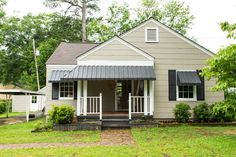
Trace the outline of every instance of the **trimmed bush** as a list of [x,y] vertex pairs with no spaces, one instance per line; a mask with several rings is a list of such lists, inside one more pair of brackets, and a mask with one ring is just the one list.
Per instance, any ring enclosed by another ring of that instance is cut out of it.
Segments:
[[213,121],[230,122],[236,120],[236,100],[234,99],[229,99],[219,102],[216,103],[211,106],[212,109],[211,118]]
[[72,123],[74,115],[75,110],[74,109],[72,106],[68,105],[54,106],[54,104],[52,110],[49,111],[49,118],[53,123],[58,124],[68,124]]
[[208,104],[204,102],[205,103],[202,103],[194,107],[193,111],[195,119],[199,122],[208,122],[211,114],[210,111],[209,106]]
[[183,103],[179,103],[179,105],[178,103],[174,109],[174,113],[175,119],[179,122],[188,122],[189,119],[191,115],[191,111],[190,113],[191,107],[187,104]]

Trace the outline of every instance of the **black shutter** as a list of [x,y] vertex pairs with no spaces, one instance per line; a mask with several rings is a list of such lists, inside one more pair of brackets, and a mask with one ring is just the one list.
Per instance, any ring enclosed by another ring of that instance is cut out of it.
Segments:
[[77,81],[74,81],[74,99],[77,99]]
[[58,100],[59,98],[59,83],[52,83],[52,100]]
[[197,100],[200,101],[204,101],[205,99],[205,86],[204,77],[199,74],[201,71],[199,70],[197,70],[197,72],[201,81],[201,85],[198,85],[197,88]]
[[170,70],[168,71],[168,75],[169,89],[169,101],[176,101],[176,70]]

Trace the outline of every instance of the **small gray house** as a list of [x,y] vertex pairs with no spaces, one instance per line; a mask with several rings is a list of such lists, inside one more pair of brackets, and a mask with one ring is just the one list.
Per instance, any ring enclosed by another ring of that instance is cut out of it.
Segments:
[[107,115],[114,116],[118,114],[125,115],[127,119],[131,119],[136,116],[152,116],[158,119],[169,119],[174,118],[173,109],[178,102],[185,102],[189,104],[193,107],[197,104],[204,101],[210,104],[224,99],[224,92],[212,92],[211,87],[215,84],[215,80],[207,80],[199,75],[199,70],[206,65],[206,60],[214,55],[213,53],[161,23],[153,19],[150,19],[120,36],[117,36],[101,44],[77,43],[61,43],[46,63],[47,68],[46,103],[46,109],[49,110],[52,105],[71,104],[76,110],[77,117],[95,117],[101,120]]

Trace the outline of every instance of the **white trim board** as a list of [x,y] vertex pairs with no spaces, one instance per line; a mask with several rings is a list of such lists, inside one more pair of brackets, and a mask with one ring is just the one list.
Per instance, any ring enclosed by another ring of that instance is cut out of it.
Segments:
[[154,66],[154,61],[131,61],[133,60],[127,61],[117,61],[111,60],[113,61],[109,60],[90,60],[86,61],[77,61],[77,65],[84,65],[89,66],[87,65],[94,66],[102,65],[107,66]]
[[120,36],[122,38],[133,32],[138,29],[142,27],[151,22],[153,22],[158,26],[166,30],[171,33],[180,38],[189,44],[202,51],[210,56],[214,56],[214,54],[208,50],[200,46],[192,41],[186,37],[173,30],[169,28],[165,25],[156,20],[151,18],[152,19],[150,19],[138,26],[134,28]]
[[111,39],[92,49],[85,53],[80,56],[77,57],[77,62],[83,59],[94,52],[102,48],[107,45],[116,40],[117,41],[118,41],[122,44],[133,50],[139,54],[145,57],[149,60],[153,61],[154,59],[155,58],[150,55],[137,48],[124,40],[119,38],[119,37],[116,36]]
[[46,68],[53,68],[62,70],[65,69],[66,70],[75,68],[77,65],[46,65]]

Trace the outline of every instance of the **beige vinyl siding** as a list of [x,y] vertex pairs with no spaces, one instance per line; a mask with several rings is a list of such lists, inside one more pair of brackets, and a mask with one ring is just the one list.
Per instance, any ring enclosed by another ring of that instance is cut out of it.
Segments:
[[59,66],[47,67],[46,76],[46,115],[50,109],[51,109],[52,105],[59,105],[59,106],[64,104],[71,105],[76,109],[77,100],[52,100],[52,83],[50,83],[48,82],[51,76],[53,70],[69,70],[73,69],[73,67],[69,67],[61,65],[57,65]]
[[[210,56],[197,48],[178,37],[166,30],[161,27],[157,26],[154,22],[151,21],[144,26],[137,29],[133,31],[122,37],[125,40],[145,51],[151,55],[155,57],[155,71],[156,75],[155,88],[155,94],[154,117],[157,118],[173,118],[173,109],[177,103],[181,101],[168,101],[168,70],[172,69],[179,70],[192,70],[201,69],[205,65],[207,60]],[[215,80],[211,80],[209,81],[205,80],[205,101],[210,104],[211,104],[217,101],[223,100],[224,96],[223,92],[212,92],[211,87],[215,84]],[[145,43],[145,27],[159,27],[159,43]],[[190,104],[192,108],[201,101],[193,102],[188,102],[184,101],[189,104]]]
[[141,55],[134,50],[125,45],[119,41],[115,39],[115,40],[101,48],[95,51],[89,55],[82,59],[83,61],[88,60],[129,60],[140,61],[144,61],[148,60],[147,58]]

